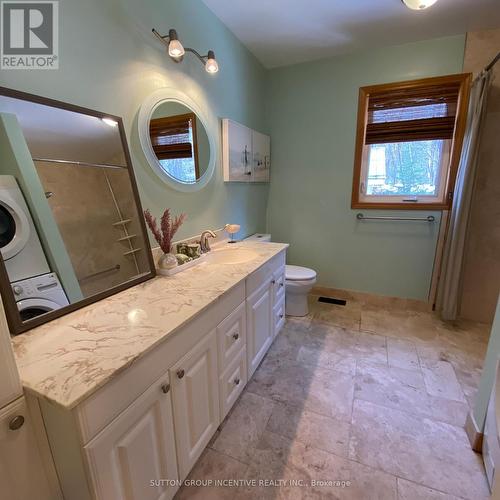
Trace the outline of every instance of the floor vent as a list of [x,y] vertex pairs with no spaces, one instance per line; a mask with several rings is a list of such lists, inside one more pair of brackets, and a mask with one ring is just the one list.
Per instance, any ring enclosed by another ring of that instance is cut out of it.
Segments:
[[327,297],[325,297],[322,296],[318,298],[318,302],[327,303],[332,304],[345,306],[347,302],[346,300]]

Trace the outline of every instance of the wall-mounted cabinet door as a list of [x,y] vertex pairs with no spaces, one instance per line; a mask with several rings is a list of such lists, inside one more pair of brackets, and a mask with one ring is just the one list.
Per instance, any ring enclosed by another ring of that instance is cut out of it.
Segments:
[[253,157],[252,150],[252,130],[245,126],[228,119],[223,119],[223,159],[224,181],[235,182],[248,182],[252,180],[252,161]]
[[252,130],[253,169],[252,180],[254,182],[269,182],[270,178],[270,136]]
[[247,338],[248,380],[256,369],[272,343],[274,331],[273,300],[273,289],[272,279],[270,278],[247,299]]
[[123,412],[85,447],[90,468],[95,497],[99,500],[170,500],[174,496],[176,488],[159,483],[150,485],[152,479],[178,479],[170,388],[167,374],[161,380],[154,384]]
[[206,446],[219,425],[219,397],[218,386],[216,333],[214,329],[171,369],[174,415],[179,473],[181,480],[185,478]]

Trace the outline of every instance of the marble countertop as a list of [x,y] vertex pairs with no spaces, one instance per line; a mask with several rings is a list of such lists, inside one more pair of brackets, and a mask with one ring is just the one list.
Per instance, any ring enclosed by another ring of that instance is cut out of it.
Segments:
[[270,259],[288,247],[288,244],[272,243],[244,242],[234,245],[254,250],[258,256],[249,262],[236,264],[204,263],[170,277],[160,276],[38,327],[12,339],[15,355],[23,386],[37,396],[68,409],[73,408],[134,362],[188,322]]

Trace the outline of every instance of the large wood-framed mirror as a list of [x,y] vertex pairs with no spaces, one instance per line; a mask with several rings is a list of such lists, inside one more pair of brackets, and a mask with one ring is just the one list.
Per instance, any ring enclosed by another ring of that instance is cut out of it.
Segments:
[[119,117],[10,89],[0,87],[0,289],[11,333],[15,335],[149,279],[156,274],[122,121]]

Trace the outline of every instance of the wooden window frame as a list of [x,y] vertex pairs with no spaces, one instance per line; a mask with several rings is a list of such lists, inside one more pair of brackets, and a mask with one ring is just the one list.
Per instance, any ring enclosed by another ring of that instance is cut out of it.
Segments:
[[[158,160],[159,161],[170,158],[161,158],[161,153],[156,149],[155,149],[153,137],[153,131],[155,127],[166,126],[172,123],[176,123],[180,121],[191,121],[193,141],[192,145],[192,158],[194,162],[196,179],[200,178],[199,171],[198,151],[197,136],[197,117],[195,113],[188,113],[184,114],[157,118],[150,120],[150,139],[153,150]],[[180,155],[170,159],[179,158],[190,158],[187,156]],[[175,151],[175,145],[172,145],[171,149]]]
[[[359,93],[354,166],[352,190],[351,208],[407,210],[447,210],[451,208],[456,176],[460,159],[467,118],[467,113],[472,77],[472,73],[465,73],[439,77],[420,79],[394,83],[361,87]],[[459,84],[459,88],[453,137],[451,147],[445,190],[445,201],[414,203],[380,201],[368,202],[360,199],[360,192],[361,176],[363,172],[363,164],[366,160],[365,155],[365,141],[368,118],[368,107],[370,95],[391,91],[402,91],[413,88],[440,85],[446,86],[451,84]]]

